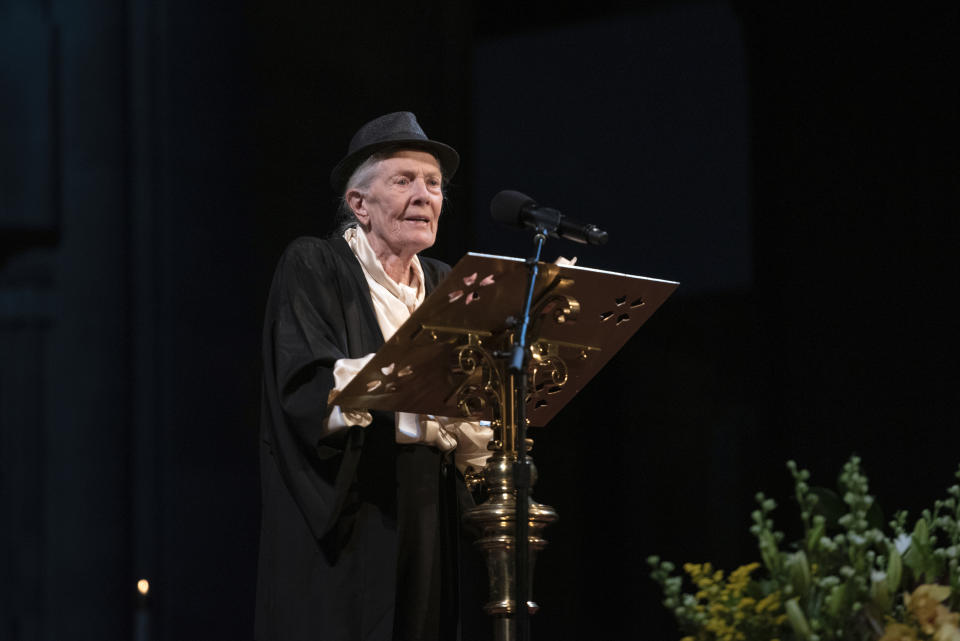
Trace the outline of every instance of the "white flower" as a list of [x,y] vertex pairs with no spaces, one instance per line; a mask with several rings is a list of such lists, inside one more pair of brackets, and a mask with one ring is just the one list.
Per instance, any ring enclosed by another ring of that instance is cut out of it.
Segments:
[[907,534],[900,534],[894,542],[896,549],[902,556],[906,550],[910,547],[911,543],[911,536]]

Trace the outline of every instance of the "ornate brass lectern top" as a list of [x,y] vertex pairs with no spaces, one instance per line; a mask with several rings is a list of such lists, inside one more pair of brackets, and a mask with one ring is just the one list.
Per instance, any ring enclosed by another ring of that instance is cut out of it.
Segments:
[[[491,421],[494,431],[491,454],[484,469],[468,475],[468,482],[483,485],[487,499],[464,516],[483,532],[476,545],[487,554],[491,599],[484,608],[494,619],[494,638],[500,640],[514,639],[513,616],[517,613],[513,556],[516,497],[512,470],[521,455],[516,444],[518,403],[523,402],[528,425],[543,426],[595,375],[677,287],[677,283],[572,266],[540,265],[533,291],[533,310],[527,335],[530,353],[526,390],[517,390],[517,377],[508,372],[506,362],[516,338],[515,316],[519,314],[529,274],[524,260],[469,253],[459,263],[336,399],[336,403],[345,407],[467,417]],[[529,547],[533,552],[546,546],[539,532],[558,517],[553,508],[529,501]],[[529,601],[531,613],[538,606]]]

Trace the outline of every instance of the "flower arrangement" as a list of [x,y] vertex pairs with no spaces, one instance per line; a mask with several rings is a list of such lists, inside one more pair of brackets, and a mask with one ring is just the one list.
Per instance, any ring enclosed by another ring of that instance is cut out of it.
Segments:
[[762,563],[751,563],[726,574],[708,564],[684,564],[685,579],[671,562],[650,556],[651,577],[661,585],[666,605],[686,635],[681,641],[960,641],[960,484],[948,488],[948,498],[936,501],[932,510],[924,510],[908,533],[906,511],[897,513],[885,533],[881,515],[856,455],[846,463],[840,476],[840,494],[809,486],[809,472],[788,461],[803,526],[802,540],[784,547],[782,532],[775,530],[772,515],[777,503],[760,493],[756,497],[760,507],[752,513],[751,533],[756,537]]

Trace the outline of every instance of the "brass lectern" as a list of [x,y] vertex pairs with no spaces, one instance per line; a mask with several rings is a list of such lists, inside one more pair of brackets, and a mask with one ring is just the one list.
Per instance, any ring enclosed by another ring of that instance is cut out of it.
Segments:
[[[528,290],[531,264],[524,260],[471,253],[462,258],[443,281],[335,400],[343,407],[411,412],[491,421],[495,433],[485,468],[467,473],[467,484],[482,485],[486,500],[467,512],[464,518],[483,532],[475,545],[486,554],[491,598],[483,608],[493,618],[495,641],[511,641],[516,638],[517,595],[530,592],[516,589],[518,584],[532,585],[532,553],[547,545],[540,532],[558,517],[553,508],[528,500],[528,548],[515,547],[518,504],[514,470],[518,462],[529,463],[527,488],[536,480],[526,442],[518,447],[518,413],[532,426],[543,426],[577,393],[675,290],[678,283],[586,268],[538,263],[532,290],[530,322],[525,334],[530,356],[522,378],[508,366],[512,347],[518,340],[518,316],[523,305],[522,294]],[[529,550],[528,576],[518,578],[515,552]],[[527,612],[533,614],[539,606],[527,599]]]

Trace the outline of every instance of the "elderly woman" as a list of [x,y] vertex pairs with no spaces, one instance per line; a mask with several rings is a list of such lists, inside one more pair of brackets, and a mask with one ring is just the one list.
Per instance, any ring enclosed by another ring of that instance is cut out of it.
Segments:
[[416,255],[434,243],[444,198],[443,186],[456,170],[460,158],[452,148],[428,138],[410,112],[384,115],[363,126],[352,139],[347,156],[332,171],[332,183],[343,198],[341,212],[351,218],[340,234],[329,239],[301,238],[291,244],[280,260],[269,296],[264,329],[264,385],[261,427],[262,519],[255,637],[261,641],[458,639],[458,512],[470,499],[456,466],[483,465],[490,431],[474,423],[400,413],[340,409],[330,404],[334,397],[411,314],[449,270],[448,265]]

